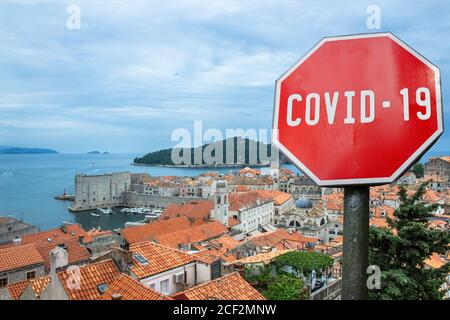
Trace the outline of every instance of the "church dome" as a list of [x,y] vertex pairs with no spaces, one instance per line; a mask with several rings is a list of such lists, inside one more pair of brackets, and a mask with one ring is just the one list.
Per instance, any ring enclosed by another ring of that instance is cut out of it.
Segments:
[[302,209],[309,209],[313,207],[313,204],[311,200],[305,197],[300,197],[302,198],[297,199],[295,203],[296,207]]

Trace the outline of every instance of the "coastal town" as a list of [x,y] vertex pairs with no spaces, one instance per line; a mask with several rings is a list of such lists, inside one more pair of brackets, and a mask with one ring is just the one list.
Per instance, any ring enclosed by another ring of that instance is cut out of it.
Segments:
[[[121,172],[98,175],[76,175],[75,180],[75,193],[69,209],[76,214],[114,214],[119,211],[144,215],[143,221],[127,222],[123,227],[110,230],[95,228],[86,231],[80,224],[63,222],[60,227],[49,230],[39,230],[34,226],[10,217],[0,217],[0,300],[255,300],[278,299],[275,283],[282,283],[286,273],[296,274],[295,280],[288,285],[297,290],[292,299],[328,300],[341,298],[344,194],[342,188],[319,187],[304,175],[285,168],[258,169],[247,167],[229,173],[206,172],[194,177],[170,176],[155,177],[148,174]],[[370,187],[370,226],[376,228],[390,228],[389,220],[396,220],[394,212],[401,204],[399,196],[400,187],[405,186],[408,195],[413,195],[422,183],[427,183],[425,192],[420,201],[435,208],[427,227],[432,229],[449,230],[450,174],[450,156],[431,157],[424,165],[422,175],[410,170],[393,184]],[[432,253],[425,262],[426,268],[440,268],[450,260],[450,254]],[[263,282],[259,276],[268,270],[281,270],[280,276],[271,278],[273,283]],[[446,299],[450,299],[450,274],[442,288]]]

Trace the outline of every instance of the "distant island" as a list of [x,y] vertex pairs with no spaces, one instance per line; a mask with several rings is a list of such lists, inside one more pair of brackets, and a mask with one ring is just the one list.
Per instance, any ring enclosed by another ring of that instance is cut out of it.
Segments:
[[54,150],[50,149],[40,148],[27,148],[11,146],[0,146],[0,154],[57,154],[58,152]]
[[106,151],[102,152],[95,150],[96,151],[92,151],[86,152],[89,154],[108,154],[110,153]]
[[[261,150],[268,150],[263,153],[270,157],[271,153],[270,144],[265,144],[261,142],[257,142],[246,138],[234,137],[223,141],[223,162],[226,162],[227,147],[227,141],[234,138],[233,163],[223,163],[209,164],[204,161],[200,164],[174,164],[171,157],[173,148],[160,150],[159,151],[151,152],[141,157],[135,158],[133,164],[136,165],[152,166],[175,167],[198,168],[205,168],[209,167],[216,168],[224,167],[265,166],[270,166],[270,161],[261,161],[259,155],[259,150],[262,148],[267,148]],[[205,144],[200,147],[193,148],[184,148],[179,152],[184,155],[186,151],[191,153],[191,159],[194,159],[195,150],[196,152],[201,148],[202,155],[206,147],[213,147],[213,143]],[[250,147],[250,143],[255,143],[258,151],[257,163],[250,163],[249,153]],[[237,148],[238,144],[244,144],[245,155],[245,159],[241,159],[241,161],[237,161]],[[284,155],[280,154],[280,163],[284,163],[288,162],[287,158]],[[214,156],[214,150],[211,155]]]

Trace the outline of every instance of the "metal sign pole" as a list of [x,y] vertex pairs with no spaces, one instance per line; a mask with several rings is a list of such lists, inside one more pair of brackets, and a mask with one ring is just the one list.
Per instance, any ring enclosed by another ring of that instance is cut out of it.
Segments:
[[370,203],[369,186],[350,186],[344,188],[344,226],[343,249],[342,300],[363,300],[368,298],[368,290],[366,282],[367,277],[368,257],[369,253],[368,249],[369,243],[369,201]]

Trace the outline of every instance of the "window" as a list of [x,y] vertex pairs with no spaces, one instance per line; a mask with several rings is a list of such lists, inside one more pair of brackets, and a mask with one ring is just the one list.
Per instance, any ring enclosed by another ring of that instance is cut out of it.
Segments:
[[4,277],[6,278],[0,278],[0,288],[6,287],[8,283],[8,278]]
[[146,265],[148,264],[148,260],[143,256],[140,254],[135,254],[134,257],[141,265]]
[[162,281],[161,280],[160,286],[161,284],[161,293],[166,294],[168,293],[169,289],[169,279],[167,279]]
[[101,294],[105,293],[108,288],[108,285],[105,283],[101,284],[100,283],[97,287],[98,290],[100,294]]
[[27,280],[35,279],[36,277],[36,271],[29,271],[31,272],[27,272],[26,277],[27,275]]

